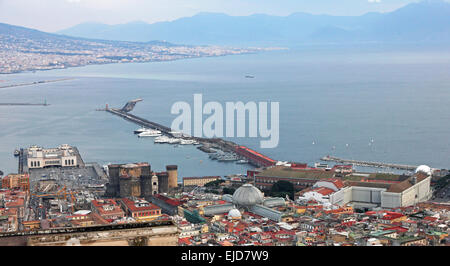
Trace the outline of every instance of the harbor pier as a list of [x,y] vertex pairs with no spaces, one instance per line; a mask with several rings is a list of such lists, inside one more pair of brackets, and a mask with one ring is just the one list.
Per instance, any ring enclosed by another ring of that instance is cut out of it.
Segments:
[[[235,154],[239,157],[244,158],[248,163],[257,167],[265,167],[275,165],[276,161],[244,146],[239,145],[233,142],[218,138],[203,138],[183,135],[178,138],[189,140],[193,140],[202,145],[198,149],[206,153],[214,153],[218,151],[231,154]],[[169,136],[173,136],[172,129],[163,125],[148,120],[129,113],[132,111],[136,103],[142,101],[142,98],[128,102],[123,109],[109,108],[107,104],[106,109],[97,109],[97,111],[105,111],[143,127],[155,130],[159,130],[163,134]]]
[[332,156],[326,156],[321,158],[322,161],[331,161],[344,164],[350,164],[354,165],[370,167],[385,168],[389,168],[402,170],[406,170],[410,171],[414,170],[419,166],[401,164],[387,163],[377,162],[363,161],[347,159],[344,159]]

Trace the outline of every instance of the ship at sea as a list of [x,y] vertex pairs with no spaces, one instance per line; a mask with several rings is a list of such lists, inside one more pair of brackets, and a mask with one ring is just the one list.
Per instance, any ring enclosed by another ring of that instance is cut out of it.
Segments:
[[141,128],[134,131],[135,134],[139,134],[149,130],[150,129],[148,129],[144,127]]
[[138,137],[158,137],[162,135],[162,132],[157,130],[148,130],[138,134]]
[[181,140],[180,144],[183,145],[198,145],[199,143],[197,141],[193,140]]

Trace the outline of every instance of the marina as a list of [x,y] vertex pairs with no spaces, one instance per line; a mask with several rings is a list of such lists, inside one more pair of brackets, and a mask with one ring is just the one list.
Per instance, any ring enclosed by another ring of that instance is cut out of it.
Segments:
[[133,132],[140,137],[155,137],[154,143],[163,144],[174,144],[174,147],[178,147],[178,145],[199,145],[198,149],[206,153],[209,153],[209,158],[221,162],[235,162],[238,164],[248,164],[259,167],[263,167],[275,165],[276,161],[248,148],[229,141],[217,138],[201,138],[189,136],[180,132],[173,131],[172,129],[165,126],[131,114],[130,113],[138,102],[142,101],[142,99],[136,99],[138,100],[129,101],[123,109],[109,108],[107,104],[105,109],[97,109],[97,111],[105,111],[129,121],[142,127]]

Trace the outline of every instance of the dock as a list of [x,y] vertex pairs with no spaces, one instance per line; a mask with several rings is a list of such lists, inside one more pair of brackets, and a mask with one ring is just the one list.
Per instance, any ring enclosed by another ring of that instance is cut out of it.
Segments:
[[30,82],[14,84],[12,84],[0,86],[0,89],[11,88],[16,87],[27,86],[44,84],[49,83],[59,82],[64,81],[73,80],[73,78],[61,78],[63,79],[49,80],[45,80]]
[[[203,146],[197,148],[206,153],[214,153],[214,150],[219,150],[228,153],[238,154],[241,157],[246,159],[251,164],[257,167],[263,167],[273,165],[275,165],[276,161],[246,147],[238,145],[236,143],[219,138],[202,138],[191,136],[183,136],[182,139],[195,140]],[[148,120],[129,113],[132,111],[137,102],[142,101],[142,98],[128,102],[123,109],[109,108],[107,104],[105,109],[97,109],[97,111],[104,111],[120,117],[126,120],[143,127],[155,130],[159,130],[163,135],[172,136],[172,129],[163,125]]]
[[104,110],[115,115],[123,118],[138,125],[148,128],[158,130],[167,135],[172,131],[171,129],[167,127],[157,123],[149,121],[126,112],[122,111],[118,109],[110,108]]
[[407,170],[409,171],[417,169],[418,166],[401,164],[387,163],[377,162],[363,161],[347,159],[344,159],[332,156],[326,156],[320,159],[323,161],[331,161],[344,164],[350,164],[354,165],[370,167],[383,168],[389,168],[403,170]]
[[49,106],[50,104],[45,103],[39,104],[41,103],[0,103],[0,106]]

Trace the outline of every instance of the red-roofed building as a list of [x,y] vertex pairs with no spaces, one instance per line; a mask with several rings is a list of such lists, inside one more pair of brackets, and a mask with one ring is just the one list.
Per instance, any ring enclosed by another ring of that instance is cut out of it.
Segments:
[[151,197],[151,202],[161,208],[163,212],[169,215],[173,215],[178,214],[178,207],[182,205],[184,203],[181,201],[176,199],[170,198],[160,194],[156,194]]
[[382,230],[393,230],[397,232],[398,233],[403,233],[408,231],[408,229],[400,226],[395,226],[391,227],[387,227]]
[[250,162],[258,166],[266,167],[270,166],[274,166],[276,163],[276,161],[262,154],[255,151],[244,146],[238,146],[235,148],[235,152],[249,160],[249,162]]
[[408,217],[401,213],[391,212],[387,211],[389,212],[384,213],[386,214],[381,218],[386,222],[391,223],[391,224],[404,221],[407,219],[407,218]]
[[110,220],[115,220],[123,218],[125,216],[125,212],[121,209],[120,205],[114,200],[112,199],[103,199],[101,200],[95,200],[91,201],[91,208],[92,212],[94,212],[100,215],[103,219]]
[[157,206],[142,199],[133,200],[126,198],[122,198],[120,201],[122,206],[125,210],[127,215],[139,221],[148,221],[156,219],[161,215],[161,209]]
[[11,174],[7,176],[5,176],[2,180],[2,188],[11,189],[16,189],[24,191],[29,191],[30,185],[29,174]]
[[438,220],[438,218],[436,217],[428,216],[423,218],[425,219],[423,220],[430,222],[434,222]]
[[190,241],[190,237],[185,237],[187,238],[179,238],[178,241],[178,245],[181,246],[188,246],[192,245],[192,242]]

